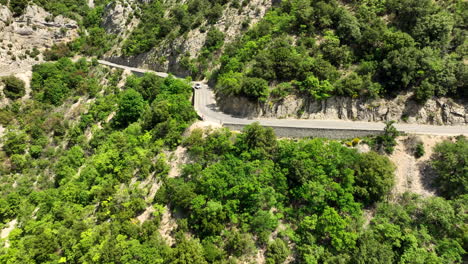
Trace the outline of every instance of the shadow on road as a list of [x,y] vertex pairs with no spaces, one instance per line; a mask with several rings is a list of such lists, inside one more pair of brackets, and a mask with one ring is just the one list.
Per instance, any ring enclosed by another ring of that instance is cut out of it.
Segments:
[[212,103],[213,104],[208,104],[207,106],[210,110],[218,112],[220,112],[220,110],[218,108],[216,104]]

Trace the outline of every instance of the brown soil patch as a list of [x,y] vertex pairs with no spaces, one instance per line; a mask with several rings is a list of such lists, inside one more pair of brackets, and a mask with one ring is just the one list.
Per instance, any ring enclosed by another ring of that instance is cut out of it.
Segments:
[[[394,197],[406,192],[416,193],[424,197],[435,196],[435,190],[432,185],[432,180],[434,176],[434,173],[430,167],[429,160],[433,153],[433,148],[439,143],[445,140],[451,139],[451,137],[443,136],[423,135],[413,136],[404,136],[397,139],[398,144],[395,149],[394,153],[388,158],[396,165],[395,178],[395,186],[393,192]],[[416,159],[410,149],[409,141],[409,137],[415,137],[424,144],[425,154],[418,159]]]

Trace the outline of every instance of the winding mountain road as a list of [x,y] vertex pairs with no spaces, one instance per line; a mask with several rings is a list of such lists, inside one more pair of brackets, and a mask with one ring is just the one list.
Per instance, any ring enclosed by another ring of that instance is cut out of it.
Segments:
[[[262,126],[279,127],[304,128],[314,128],[344,130],[359,130],[382,131],[385,125],[383,123],[350,121],[338,120],[321,120],[299,119],[283,119],[245,118],[237,117],[221,112],[217,106],[213,91],[205,83],[201,82],[201,89],[195,89],[194,98],[194,107],[199,116],[204,120],[222,124],[245,125],[258,121]],[[468,135],[468,126],[441,126],[414,124],[398,123],[394,126],[400,131],[413,134],[448,135]],[[97,60],[100,64],[131,71],[132,73],[143,74],[149,72],[153,73],[161,77],[168,77],[167,73],[154,71],[121,65],[102,60]]]

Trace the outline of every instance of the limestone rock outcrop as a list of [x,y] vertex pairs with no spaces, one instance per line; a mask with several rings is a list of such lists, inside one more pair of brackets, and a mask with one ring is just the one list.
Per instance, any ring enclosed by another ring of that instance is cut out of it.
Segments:
[[[169,40],[165,40],[150,51],[146,53],[130,57],[124,57],[119,48],[114,48],[109,52],[105,54],[105,59],[115,63],[123,64],[134,67],[143,67],[157,71],[171,72],[179,76],[185,76],[190,75],[190,71],[184,67],[181,61],[184,57],[193,58],[197,57],[204,46],[207,35],[207,31],[201,29],[210,27],[205,20],[200,27],[190,30],[182,36]],[[269,8],[272,6],[272,0],[251,0],[248,4],[240,10],[232,7],[228,7],[224,10],[220,19],[213,26],[225,34],[225,44],[233,41],[238,35],[242,33],[245,21],[250,21],[250,25],[252,25],[261,19]],[[103,26],[105,27],[107,32],[117,33],[120,36],[128,35],[135,26],[134,21],[127,21],[126,29],[122,30],[122,26],[123,16],[126,19],[133,9],[130,4],[138,0],[124,0],[125,4],[121,5],[120,1],[114,1],[106,7],[104,22]],[[177,2],[173,0],[165,0],[164,3]],[[124,16],[121,14],[129,14]],[[125,40],[125,37],[120,38]],[[177,3],[183,3],[183,1]],[[143,0],[138,1],[143,2]]]
[[325,100],[319,101],[308,98],[302,98],[298,96],[291,95],[279,100],[273,100],[271,99],[264,103],[254,102],[244,97],[232,96],[218,98],[218,104],[222,111],[233,115],[247,117],[280,118],[321,119],[331,120],[335,119],[359,121],[367,121],[380,122],[393,120],[404,122],[422,124],[451,125],[468,125],[468,103],[454,100],[449,98],[434,98],[429,100],[423,105],[419,104],[411,99],[411,93],[402,94],[393,99],[380,99],[374,100],[354,99],[346,97],[332,97]]
[[60,16],[54,17],[39,6],[33,5],[26,7],[24,14],[19,17],[14,17],[11,11],[5,5],[0,5],[0,71],[1,75],[8,75],[29,70],[31,66],[42,61],[42,56],[40,53],[46,49],[51,47],[55,44],[71,41],[78,36],[78,26],[76,22],[70,19]]

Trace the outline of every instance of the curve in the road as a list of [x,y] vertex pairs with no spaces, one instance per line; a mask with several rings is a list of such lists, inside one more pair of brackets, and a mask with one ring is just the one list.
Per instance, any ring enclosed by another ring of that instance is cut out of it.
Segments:
[[[298,119],[284,119],[242,118],[233,116],[222,112],[217,106],[214,94],[207,84],[201,82],[202,84],[200,89],[195,89],[194,98],[194,107],[199,116],[204,120],[222,124],[245,125],[255,122],[259,122],[262,126],[279,127],[304,128],[339,130],[355,130],[382,131],[385,125],[382,123],[335,120],[320,120]],[[417,134],[448,135],[468,135],[468,126],[438,126],[432,125],[410,124],[398,123],[394,125],[400,131],[408,133]],[[143,74],[149,72],[153,73],[163,78],[169,75],[164,72],[158,72],[150,70],[137,68],[113,63],[103,60],[98,60],[99,63],[108,66],[128,70],[134,73]]]

